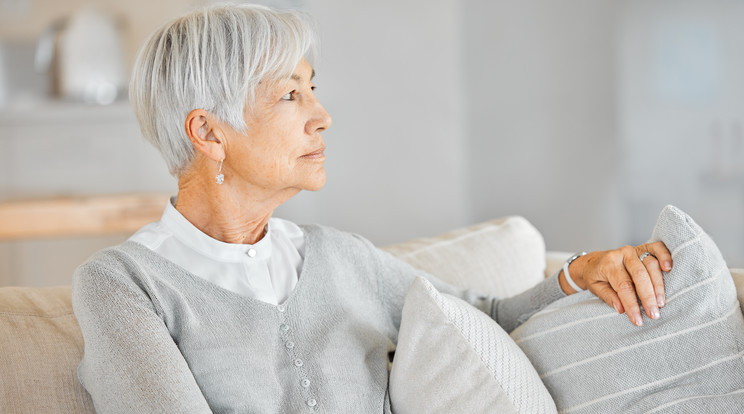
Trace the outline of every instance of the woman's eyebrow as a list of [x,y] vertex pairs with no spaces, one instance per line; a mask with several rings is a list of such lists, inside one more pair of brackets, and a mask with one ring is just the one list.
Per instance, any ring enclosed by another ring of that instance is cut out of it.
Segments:
[[[290,78],[299,82],[303,80],[302,79],[300,75],[296,74],[292,74]],[[313,70],[310,79],[312,81],[316,74],[314,68]]]

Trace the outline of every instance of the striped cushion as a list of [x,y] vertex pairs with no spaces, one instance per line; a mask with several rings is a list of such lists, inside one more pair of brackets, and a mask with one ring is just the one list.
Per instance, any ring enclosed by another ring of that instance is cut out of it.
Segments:
[[554,303],[535,315],[512,333],[512,337],[529,357],[562,413],[741,413],[744,406],[744,321],[731,275],[711,238],[687,215],[675,207],[667,206],[660,215],[651,240],[663,240],[673,255],[673,270],[664,276],[668,301],[658,320],[645,319],[643,327],[638,328],[587,291],[573,295]]

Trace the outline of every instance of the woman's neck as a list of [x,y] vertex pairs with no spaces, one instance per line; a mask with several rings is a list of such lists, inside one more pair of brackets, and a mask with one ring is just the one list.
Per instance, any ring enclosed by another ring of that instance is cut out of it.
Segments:
[[206,174],[192,174],[185,172],[179,179],[179,189],[175,207],[187,220],[204,233],[217,240],[228,243],[241,244],[254,244],[263,238],[269,218],[272,216],[274,209],[295,194],[278,193],[272,194],[265,190],[254,188],[245,188],[226,179],[223,184],[216,184],[214,179],[208,180]]

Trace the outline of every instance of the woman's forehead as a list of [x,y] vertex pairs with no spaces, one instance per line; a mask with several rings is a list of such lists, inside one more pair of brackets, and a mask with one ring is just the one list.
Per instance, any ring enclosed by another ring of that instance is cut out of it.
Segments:
[[311,81],[315,76],[315,71],[313,67],[309,64],[305,58],[302,58],[298,63],[293,73],[290,78],[300,82],[303,81]]
[[302,85],[302,84],[311,82],[315,76],[315,70],[308,64],[302,65],[302,61],[297,66],[292,74],[288,77],[268,80],[260,82],[260,91],[264,93],[272,94],[280,89],[284,89],[293,84]]

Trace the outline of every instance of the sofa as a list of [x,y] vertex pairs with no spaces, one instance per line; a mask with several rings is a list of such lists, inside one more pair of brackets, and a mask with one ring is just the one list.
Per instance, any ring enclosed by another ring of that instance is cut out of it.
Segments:
[[[0,389],[1,413],[84,413],[95,412],[91,398],[77,380],[76,369],[83,352],[83,337],[72,310],[70,286],[54,287],[0,287]],[[511,296],[526,290],[557,270],[571,253],[546,252],[542,235],[523,217],[513,216],[487,222],[449,232],[435,237],[419,239],[384,247],[389,252],[416,267],[421,268],[450,283],[501,296]],[[744,302],[744,269],[730,269],[736,285],[740,304]]]

